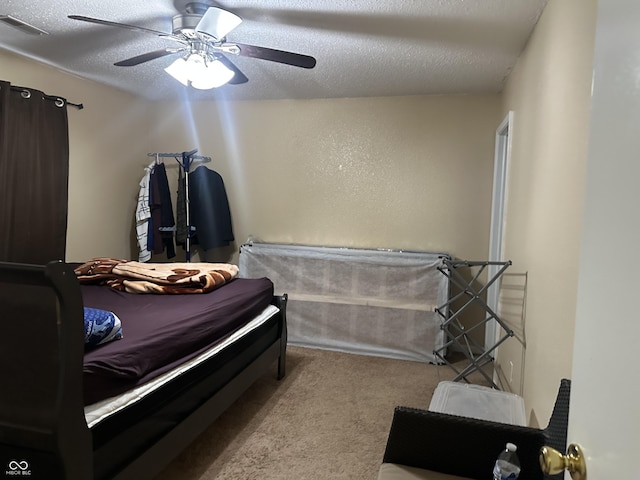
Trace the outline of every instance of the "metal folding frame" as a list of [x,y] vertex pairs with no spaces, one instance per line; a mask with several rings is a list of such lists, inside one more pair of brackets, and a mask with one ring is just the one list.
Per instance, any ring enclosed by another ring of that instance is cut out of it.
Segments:
[[[443,318],[441,328],[445,334],[445,340],[444,345],[434,351],[434,356],[442,363],[447,365],[455,371],[457,376],[452,380],[456,381],[463,380],[469,383],[468,375],[478,371],[494,388],[498,388],[493,379],[493,368],[489,375],[484,369],[489,365],[493,365],[493,352],[505,341],[514,335],[513,331],[493,310],[487,303],[485,299],[488,288],[495,283],[512,263],[511,261],[500,262],[482,261],[453,260],[444,256],[438,270],[449,279],[449,299],[442,305],[436,308],[436,312]],[[500,338],[491,346],[482,345],[472,338],[471,333],[491,321],[495,320],[501,328]],[[460,316],[473,304],[480,306],[485,313],[484,318],[471,326],[465,327],[460,321]],[[454,345],[460,349],[469,362],[465,368],[459,369],[446,358],[446,351]],[[488,266],[496,266],[500,268],[483,285],[479,279]],[[460,272],[463,268],[478,268],[468,281]],[[464,298],[468,299],[462,306],[458,307],[453,305]],[[452,286],[458,287],[461,291],[455,295],[451,294]]]

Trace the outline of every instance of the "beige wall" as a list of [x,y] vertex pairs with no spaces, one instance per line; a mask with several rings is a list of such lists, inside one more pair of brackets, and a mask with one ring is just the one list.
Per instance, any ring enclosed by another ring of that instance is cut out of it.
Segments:
[[[132,243],[134,210],[139,181],[148,162],[147,152],[177,152],[199,148],[199,153],[213,157],[212,167],[222,174],[229,194],[237,245],[212,254],[223,259],[234,258],[239,245],[251,236],[265,241],[338,246],[446,251],[461,258],[484,258],[487,252],[493,154],[493,135],[500,108],[498,95],[405,97],[220,103],[208,102],[193,105],[149,103],[117,90],[73,76],[0,50],[3,79],[65,97],[86,107],[82,110],[69,109],[70,151],[70,188],[67,260],[77,261],[98,255],[133,258],[138,254]],[[171,182],[177,177],[177,165],[167,162]]]
[[68,106],[70,153],[69,203],[67,246],[67,261],[82,261],[97,255],[129,258],[138,178],[149,146],[147,130],[154,118],[146,103],[120,91],[64,73],[45,65],[19,57],[0,49],[0,62],[1,78],[15,85],[35,88],[49,94],[65,97],[71,102],[84,104],[84,109],[80,110]]
[[[213,157],[212,167],[223,176],[230,200],[237,245],[243,243],[249,236],[269,242],[356,247],[446,251],[465,258],[485,258],[488,248],[493,152],[493,135],[498,116],[500,98],[496,95],[479,96],[405,97],[221,103],[202,103],[183,109],[178,105],[163,107],[162,121],[155,130],[158,148],[198,149],[202,153]],[[216,261],[225,251],[213,254]]]
[[[511,163],[509,167],[505,257],[514,261],[511,271],[529,274],[526,304],[526,336],[527,344],[524,371],[524,396],[530,416],[534,421],[546,426],[561,377],[570,378],[576,303],[577,281],[586,161],[591,80],[596,11],[596,0],[550,0],[525,50],[509,78],[503,94],[503,116],[510,110],[515,111]],[[520,385],[518,342],[507,342],[500,350],[498,363],[506,365],[509,360],[516,364],[513,384]]]

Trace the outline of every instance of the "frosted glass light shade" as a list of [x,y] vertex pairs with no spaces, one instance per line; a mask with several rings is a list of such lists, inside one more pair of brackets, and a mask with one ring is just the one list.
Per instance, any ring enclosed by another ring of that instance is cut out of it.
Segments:
[[186,86],[188,85],[187,69],[186,65],[187,61],[182,57],[177,59],[170,65],[164,69],[168,73],[174,78]]
[[230,69],[217,59],[208,63],[205,68],[198,71],[197,76],[191,77],[191,84],[194,88],[201,89],[206,89],[217,88],[229,82],[236,73]]

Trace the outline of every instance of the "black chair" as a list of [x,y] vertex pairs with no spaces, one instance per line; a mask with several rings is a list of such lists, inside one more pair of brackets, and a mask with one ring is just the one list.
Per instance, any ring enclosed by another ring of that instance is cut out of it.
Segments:
[[551,476],[544,476],[539,464],[539,449],[545,445],[550,446],[563,453],[566,449],[570,391],[570,380],[562,379],[549,424],[545,429],[518,426],[405,407],[396,407],[382,463],[390,463],[479,480],[490,478],[496,457],[509,441],[519,446],[517,451],[522,469],[518,480],[562,480],[562,474]]

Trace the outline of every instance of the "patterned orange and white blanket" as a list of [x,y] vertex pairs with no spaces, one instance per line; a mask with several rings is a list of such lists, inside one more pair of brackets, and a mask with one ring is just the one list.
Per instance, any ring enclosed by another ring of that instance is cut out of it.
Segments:
[[75,272],[80,283],[85,284],[101,284],[110,286],[118,290],[130,293],[178,294],[207,293],[229,282],[238,276],[238,267],[232,264],[224,263],[144,263],[111,258],[95,258],[75,268]]

